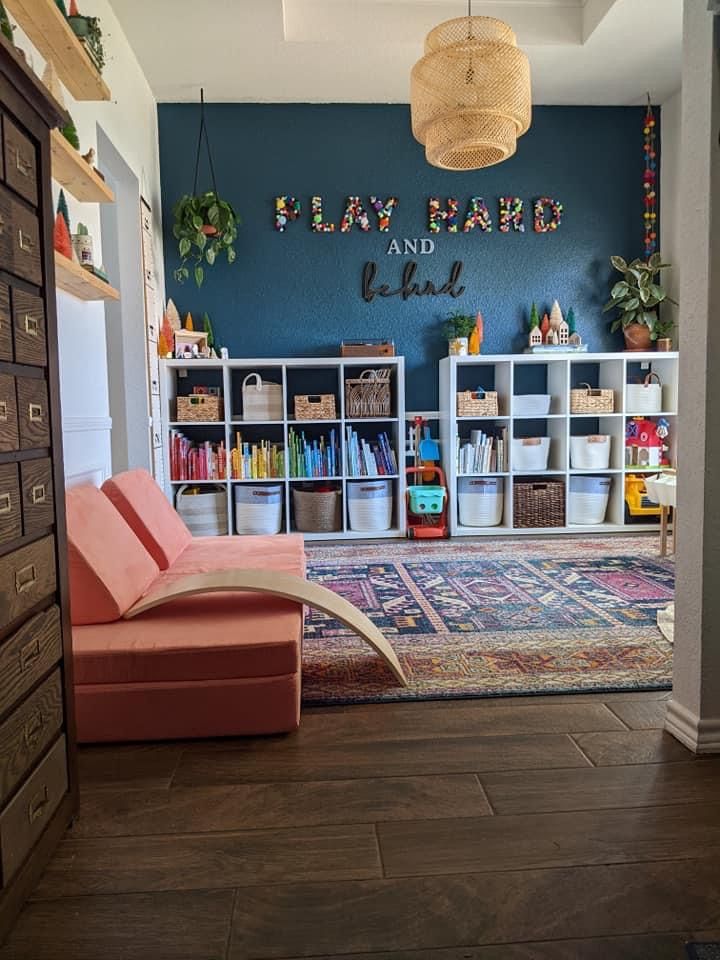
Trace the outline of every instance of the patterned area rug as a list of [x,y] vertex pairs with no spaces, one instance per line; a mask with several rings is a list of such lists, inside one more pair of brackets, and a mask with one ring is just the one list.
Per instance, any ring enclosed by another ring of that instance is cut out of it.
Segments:
[[332,589],[360,607],[391,640],[411,684],[399,689],[380,659],[346,628],[316,610],[308,613],[303,654],[303,701],[307,704],[355,703],[410,699],[427,699],[671,688],[672,648],[656,626],[657,611],[674,598],[674,568],[671,560],[658,557],[657,537],[567,538],[422,543],[415,541],[349,545],[308,545],[308,577]]

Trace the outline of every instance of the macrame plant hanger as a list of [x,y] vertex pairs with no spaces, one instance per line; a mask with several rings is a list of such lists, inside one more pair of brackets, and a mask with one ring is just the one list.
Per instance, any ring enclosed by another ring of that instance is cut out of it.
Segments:
[[200,125],[199,129],[195,165],[193,189],[193,195],[197,197],[197,192],[200,160],[203,138],[205,143],[211,177],[212,189],[216,197],[218,196],[214,167],[205,117],[204,89],[201,87],[200,96]]

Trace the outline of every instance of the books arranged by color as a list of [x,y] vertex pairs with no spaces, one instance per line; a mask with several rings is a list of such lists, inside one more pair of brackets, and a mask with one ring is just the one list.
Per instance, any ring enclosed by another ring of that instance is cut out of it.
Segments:
[[241,433],[236,431],[235,440],[235,447],[231,453],[231,478],[242,480],[252,479],[285,478],[285,454],[282,444],[267,440],[262,440],[250,442],[243,442]]
[[397,459],[386,432],[379,433],[376,441],[367,441],[358,437],[357,432],[347,425],[347,442],[346,446],[348,475],[352,477],[394,475],[398,473]]
[[337,432],[334,428],[329,431],[329,437],[322,436],[318,439],[308,439],[303,431],[297,432],[291,427],[288,434],[290,478],[318,478],[338,476],[341,465],[339,451]]
[[462,442],[459,436],[456,437],[456,457],[457,473],[462,474],[486,474],[498,472],[508,472],[508,456],[507,427],[500,427],[491,432],[485,432],[481,430],[473,431],[470,440]]
[[170,473],[172,481],[225,480],[227,475],[227,452],[223,441],[216,443],[208,441],[198,443],[190,440],[177,430],[171,430],[169,439],[170,455]]

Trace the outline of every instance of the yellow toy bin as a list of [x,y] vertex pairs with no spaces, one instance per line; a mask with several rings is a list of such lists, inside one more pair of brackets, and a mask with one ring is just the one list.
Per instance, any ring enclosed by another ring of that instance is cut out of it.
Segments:
[[645,483],[645,477],[640,474],[627,474],[625,478],[625,495],[626,513],[630,517],[659,517],[661,513],[660,506],[649,500]]

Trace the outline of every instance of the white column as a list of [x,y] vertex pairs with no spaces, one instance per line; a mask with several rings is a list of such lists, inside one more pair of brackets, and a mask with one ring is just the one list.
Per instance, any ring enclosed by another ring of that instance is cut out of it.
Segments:
[[720,146],[720,74],[717,61],[720,18],[708,12],[706,0],[685,0],[683,34],[682,123],[680,218],[680,402],[678,426],[678,536],[674,681],[665,728],[697,753],[720,752]]

